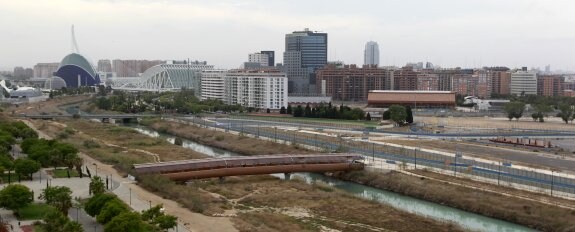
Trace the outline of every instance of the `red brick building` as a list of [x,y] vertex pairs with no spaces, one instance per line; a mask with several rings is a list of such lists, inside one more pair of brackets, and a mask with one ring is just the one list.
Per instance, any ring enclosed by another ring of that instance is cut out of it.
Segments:
[[558,75],[545,75],[541,76],[537,76],[537,94],[541,96],[559,96],[563,95],[563,92],[565,77]]
[[511,73],[508,71],[490,71],[489,73],[491,76],[491,90],[492,94],[503,95],[509,95],[510,93]]
[[392,83],[393,71],[379,68],[373,65],[366,65],[359,69],[356,65],[346,65],[339,68],[334,65],[326,65],[326,66],[316,71],[316,89],[318,93],[324,94],[327,96],[331,96],[333,100],[342,101],[366,101],[370,90],[384,90],[392,88]]
[[417,90],[417,78],[418,72],[414,71],[412,66],[407,66],[395,71],[393,76],[394,80],[394,90]]

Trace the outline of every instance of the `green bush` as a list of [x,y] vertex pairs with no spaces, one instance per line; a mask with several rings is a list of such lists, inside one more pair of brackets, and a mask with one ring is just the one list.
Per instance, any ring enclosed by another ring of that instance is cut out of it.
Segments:
[[107,203],[118,198],[114,195],[108,194],[98,194],[89,199],[86,203],[84,207],[85,210],[89,215],[93,217],[97,216],[105,205]]

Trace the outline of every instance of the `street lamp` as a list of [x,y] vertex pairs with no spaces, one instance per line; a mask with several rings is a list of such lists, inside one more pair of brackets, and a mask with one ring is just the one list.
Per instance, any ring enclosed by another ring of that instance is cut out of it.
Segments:
[[95,167],[96,171],[95,175],[98,176],[98,167],[96,163],[93,163],[93,164]]

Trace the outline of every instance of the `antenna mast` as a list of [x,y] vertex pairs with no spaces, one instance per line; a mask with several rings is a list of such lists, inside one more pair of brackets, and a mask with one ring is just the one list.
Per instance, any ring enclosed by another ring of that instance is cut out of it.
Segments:
[[74,29],[74,25],[72,25],[71,28],[71,43],[72,41],[71,47],[72,53],[79,53],[79,49],[76,41]]

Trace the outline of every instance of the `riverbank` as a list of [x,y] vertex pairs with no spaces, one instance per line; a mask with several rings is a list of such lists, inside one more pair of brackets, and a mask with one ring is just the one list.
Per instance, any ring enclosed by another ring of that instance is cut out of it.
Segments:
[[255,138],[223,132],[191,125],[186,125],[179,123],[163,121],[156,119],[151,119],[147,120],[143,120],[142,124],[162,133],[166,133],[187,139],[195,142],[214,147],[227,150],[245,155],[259,155],[282,154],[299,154],[310,153],[312,152],[300,146],[275,143],[275,142],[263,140]]
[[575,210],[560,207],[508,196],[497,193],[485,191],[478,189],[452,184],[446,181],[439,181],[428,178],[407,175],[394,171],[383,174],[367,171],[355,171],[346,173],[337,173],[333,175],[340,179],[354,182],[373,187],[394,192],[424,200],[441,204],[490,217],[499,219],[530,227],[542,231],[575,231]]
[[[459,227],[402,211],[373,201],[361,199],[327,185],[310,185],[302,181],[283,181],[271,176],[264,175],[260,176],[229,177],[221,184],[217,179],[195,180],[192,184],[182,185],[158,176],[141,177],[139,185],[149,191],[164,198],[174,200],[191,211],[201,213],[208,216],[226,217],[231,219],[238,230],[243,231],[327,231],[331,230],[350,231],[463,231]],[[129,168],[133,163],[155,162],[152,155],[138,151],[143,150],[157,155],[163,161],[182,159],[202,158],[207,156],[169,143],[162,139],[149,137],[128,128],[88,121],[79,119],[54,122],[44,121],[33,121],[37,126],[47,133],[75,145],[82,152],[106,163],[113,164],[116,169],[129,173]],[[286,153],[302,149],[283,144],[277,151]],[[239,139],[234,135],[225,141],[233,144],[246,143],[247,137]],[[67,126],[76,132],[68,136],[59,136]],[[265,145],[269,142],[258,140],[253,146]],[[272,143],[266,146],[266,152],[272,152],[271,145],[280,146]],[[196,134],[195,127],[190,133]]]
[[[523,225],[543,231],[568,231],[575,230],[571,225],[569,220],[575,220],[575,211],[551,204],[547,204],[531,200],[529,198],[558,203],[564,202],[564,199],[543,196],[539,194],[483,183],[477,183],[477,187],[466,187],[464,183],[472,183],[472,181],[458,178],[441,181],[426,178],[422,179],[401,173],[395,172],[388,174],[383,174],[367,172],[357,172],[345,174],[335,175],[336,178],[390,191],[424,200],[441,204],[466,211]],[[199,143],[203,143],[202,139],[187,135],[185,131],[192,131],[204,134],[214,130],[176,123],[157,120],[149,124],[152,129],[162,129],[166,133],[194,140]],[[232,140],[227,140],[230,142],[220,147],[226,149],[235,148],[242,145],[236,143]],[[434,175],[437,179],[439,174],[424,171],[417,173],[423,175]],[[248,150],[241,153],[249,155],[254,155]],[[492,191],[482,191],[483,187]],[[504,192],[508,194],[498,194],[497,191]],[[448,182],[460,183],[462,184],[448,184]],[[229,134],[229,136],[238,136]]]

